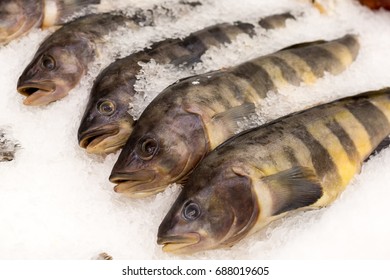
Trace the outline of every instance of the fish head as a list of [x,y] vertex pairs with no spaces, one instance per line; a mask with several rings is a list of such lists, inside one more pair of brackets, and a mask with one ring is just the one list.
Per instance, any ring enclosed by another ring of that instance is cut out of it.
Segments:
[[[67,95],[69,91],[77,85],[86,70],[86,64],[83,62],[88,54],[81,50],[86,47],[80,42],[83,40],[75,40],[63,38],[61,41],[55,41],[51,44],[45,45],[45,43],[41,46],[31,62],[26,68],[18,80],[17,89],[19,93],[27,97],[23,103],[32,106],[46,105],[57,100],[61,99]],[[45,42],[51,41],[49,37]]]
[[178,254],[188,254],[200,251],[232,246],[248,233],[253,226],[257,216],[258,208],[252,192],[251,182],[247,177],[239,176],[231,173],[227,176],[219,174],[209,176],[209,174],[216,173],[212,170],[206,170],[206,167],[200,173],[198,168],[197,168],[168,213],[163,220],[158,229],[158,244],[163,245],[163,251]]
[[42,16],[42,10],[41,3],[37,2],[33,4],[28,3],[25,1],[6,0],[2,0],[0,3],[0,43],[7,43],[12,40],[20,36],[28,31],[32,28],[40,23]]
[[[177,114],[164,110],[163,106],[154,106],[153,112],[142,114],[114,166],[110,177],[110,181],[116,184],[114,190],[119,193],[123,193],[128,196],[133,197],[144,197],[154,194],[163,190],[171,183],[183,181],[187,175],[205,155],[208,150],[208,144],[205,138],[203,127],[198,116],[184,112],[177,113]],[[192,133],[187,133],[189,128]]]
[[106,154],[114,152],[124,146],[133,129],[134,123],[132,116],[128,113],[129,105],[132,99],[133,85],[135,81],[127,81],[124,83],[116,79],[117,75],[107,75],[103,72],[98,77],[91,91],[90,97],[88,101],[87,106],[78,131],[78,139],[80,147],[85,148],[88,153],[99,154]]

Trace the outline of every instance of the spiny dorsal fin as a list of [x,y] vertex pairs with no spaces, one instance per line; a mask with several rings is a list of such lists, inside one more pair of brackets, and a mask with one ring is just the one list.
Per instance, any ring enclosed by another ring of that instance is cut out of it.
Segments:
[[315,41],[307,42],[295,44],[284,48],[278,51],[282,51],[292,49],[301,48],[314,45],[322,44],[328,42],[324,40],[319,40]]
[[269,186],[273,203],[272,215],[276,215],[299,208],[312,205],[314,203],[321,197],[323,193],[321,185],[317,177],[312,170],[306,167],[298,166],[263,178],[263,182]]

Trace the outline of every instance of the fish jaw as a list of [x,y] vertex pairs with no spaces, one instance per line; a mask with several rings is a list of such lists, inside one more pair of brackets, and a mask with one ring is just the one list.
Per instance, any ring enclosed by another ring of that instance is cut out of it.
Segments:
[[163,245],[162,249],[164,252],[178,254],[188,254],[197,251],[194,247],[196,245],[200,243],[201,239],[201,237],[199,233],[191,232],[190,233],[180,234],[182,235],[163,236],[159,236],[157,240],[158,245]]
[[103,126],[90,129],[84,131],[79,134],[79,143],[80,147],[86,149],[87,152],[93,154],[107,154],[112,153],[116,151],[122,147],[126,142],[130,135],[132,131],[132,126],[129,122],[123,121],[118,124],[108,124]]
[[61,87],[56,86],[55,82],[48,81],[48,82],[45,81],[41,82],[27,82],[25,83],[19,82],[17,88],[18,92],[27,97],[23,102],[24,105],[33,106],[37,106],[46,105],[62,98],[68,94],[67,90],[65,90]]
[[160,192],[165,189],[165,185],[163,183],[163,187],[159,186],[157,178],[157,173],[153,170],[142,169],[128,173],[112,173],[109,180],[117,185],[113,188],[115,192],[120,193],[132,198],[143,198]]

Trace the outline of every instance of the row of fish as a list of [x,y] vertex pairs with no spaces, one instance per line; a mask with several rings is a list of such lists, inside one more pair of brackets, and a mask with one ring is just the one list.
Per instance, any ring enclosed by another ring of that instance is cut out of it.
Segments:
[[[358,37],[352,33],[330,41],[307,42],[287,47],[274,53],[259,57],[235,66],[182,79],[163,90],[146,108],[138,119],[129,113],[129,107],[138,93],[134,86],[141,68],[140,62],[154,62],[189,68],[201,61],[203,55],[208,49],[231,43],[241,34],[256,36],[256,25],[249,23],[237,22],[217,24],[194,33],[183,39],[167,39],[114,62],[101,72],[94,82],[78,134],[79,145],[90,153],[107,154],[123,148],[109,178],[115,185],[114,191],[136,198],[148,196],[162,191],[172,183],[183,183],[183,190],[159,227],[158,242],[167,252],[186,253],[231,246],[275,220],[294,210],[311,209],[327,206],[338,197],[361,167],[362,163],[379,147],[387,145],[390,128],[390,89],[365,93],[314,107],[253,128],[240,126],[248,117],[257,115],[263,101],[271,92],[276,94],[285,87],[314,83],[326,74],[339,75],[358,57],[360,46]],[[63,26],[44,41],[18,81],[18,91],[27,97],[23,103],[27,105],[45,105],[64,97],[77,85],[104,44],[105,35],[121,27],[136,30],[149,23],[139,17],[107,13],[84,16]],[[283,28],[287,21],[299,20],[299,16],[283,13],[261,19],[257,24],[264,29]]]

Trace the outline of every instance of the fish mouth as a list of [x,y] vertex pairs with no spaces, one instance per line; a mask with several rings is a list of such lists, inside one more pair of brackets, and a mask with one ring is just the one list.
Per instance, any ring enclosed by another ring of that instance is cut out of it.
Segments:
[[115,183],[114,191],[118,193],[122,193],[129,197],[136,198],[141,198],[146,197],[158,192],[164,188],[158,187],[160,186],[155,187],[153,183],[154,183],[156,176],[156,172],[153,170],[148,170],[139,170],[127,173],[123,172],[112,173],[109,178],[110,182]]
[[23,102],[24,105],[37,106],[41,105],[45,105],[51,102],[55,101],[59,99],[56,95],[59,95],[56,89],[56,84],[52,82],[32,82],[21,85],[18,85],[17,89],[19,93],[27,97]]
[[157,240],[158,245],[163,245],[162,250],[165,252],[171,253],[182,254],[191,253],[190,247],[194,246],[200,242],[201,238],[199,233],[191,232],[192,233],[188,233],[180,235],[174,235],[161,237],[159,236]]
[[109,125],[111,126],[106,126],[86,131],[80,135],[79,139],[79,143],[80,147],[85,149],[89,153],[98,154],[109,153],[113,149],[117,149],[119,145],[109,145],[109,148],[106,148],[108,140],[113,137],[119,134],[120,130],[119,126],[115,125]]

